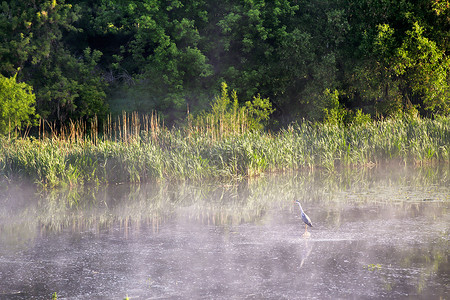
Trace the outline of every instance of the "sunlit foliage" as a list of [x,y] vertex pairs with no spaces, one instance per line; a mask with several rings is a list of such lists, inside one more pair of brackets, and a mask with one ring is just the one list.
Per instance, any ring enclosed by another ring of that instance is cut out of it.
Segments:
[[18,80],[32,86],[36,96],[36,111],[47,119],[67,124],[72,119],[92,120],[96,115],[102,120],[107,115],[109,102],[112,113],[120,114],[122,110],[146,113],[157,110],[168,124],[181,124],[189,113],[196,114],[210,107],[216,90],[225,81],[236,93],[240,106],[255,99],[268,99],[276,112],[266,124],[276,128],[304,118],[315,121],[339,119],[344,112],[344,123],[358,111],[374,119],[401,116],[405,113],[430,117],[449,114],[449,54],[450,10],[446,1],[353,0],[349,1],[289,0],[270,1],[264,0],[225,0],[219,3],[211,0],[165,1],[72,0],[60,1],[37,0],[33,1],[3,1],[0,7],[0,73],[8,78],[20,67]]
[[35,96],[32,90],[32,87],[24,83],[18,83],[16,78],[18,74],[16,74],[10,78],[3,77],[0,73],[0,134],[5,133],[9,133],[14,130],[18,129],[18,130],[27,125],[32,125],[36,117],[38,117],[35,113]]

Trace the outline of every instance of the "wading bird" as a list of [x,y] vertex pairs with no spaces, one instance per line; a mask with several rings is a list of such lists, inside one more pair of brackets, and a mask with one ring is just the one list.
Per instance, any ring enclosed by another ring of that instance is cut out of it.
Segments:
[[305,234],[307,234],[307,228],[308,226],[312,227],[312,224],[310,218],[305,214],[299,201],[297,200],[293,201],[298,204],[300,208],[302,221],[305,223]]

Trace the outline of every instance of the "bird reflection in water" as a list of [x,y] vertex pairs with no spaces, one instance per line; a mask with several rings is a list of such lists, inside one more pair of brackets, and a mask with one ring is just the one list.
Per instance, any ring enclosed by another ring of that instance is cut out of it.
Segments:
[[301,259],[300,263],[299,268],[301,268],[311,253],[313,248],[312,244],[308,239],[304,239],[304,247],[302,248],[301,255]]

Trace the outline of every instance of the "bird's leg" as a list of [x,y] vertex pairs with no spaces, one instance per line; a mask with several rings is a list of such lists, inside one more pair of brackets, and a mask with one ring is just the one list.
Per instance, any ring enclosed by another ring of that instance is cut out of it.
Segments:
[[305,223],[305,233],[307,233],[307,225]]

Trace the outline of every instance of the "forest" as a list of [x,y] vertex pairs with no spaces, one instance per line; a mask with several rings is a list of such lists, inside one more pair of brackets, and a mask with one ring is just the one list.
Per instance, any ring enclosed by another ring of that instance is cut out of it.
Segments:
[[208,109],[224,83],[233,91],[240,106],[254,99],[264,99],[270,118],[263,124],[275,130],[297,120],[352,122],[356,119],[369,118],[376,120],[407,115],[427,117],[448,116],[450,109],[450,1],[436,0],[273,0],[216,1],[206,0],[167,1],[151,0],[33,0],[29,1],[1,1],[0,10],[0,133],[33,124],[40,118],[59,125],[74,120],[104,120],[109,115],[118,115],[124,111],[148,114],[156,110],[167,125],[182,123],[188,114],[197,114]]

